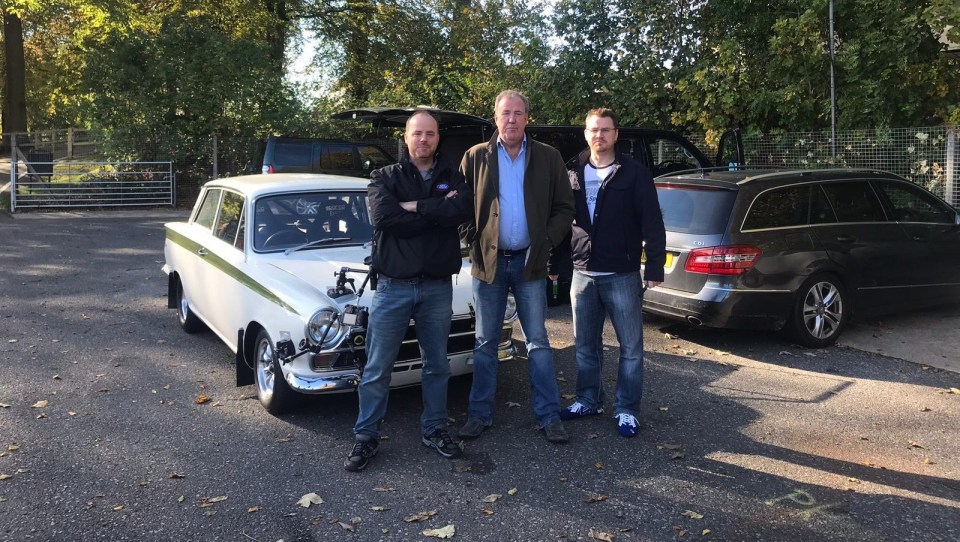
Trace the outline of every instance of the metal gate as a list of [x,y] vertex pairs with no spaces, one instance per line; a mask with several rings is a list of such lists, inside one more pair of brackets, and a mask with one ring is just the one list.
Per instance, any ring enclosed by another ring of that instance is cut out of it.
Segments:
[[175,205],[175,179],[172,162],[62,162],[54,161],[51,153],[40,150],[32,150],[25,156],[16,149],[11,161],[11,211],[28,209],[98,208],[102,207]]

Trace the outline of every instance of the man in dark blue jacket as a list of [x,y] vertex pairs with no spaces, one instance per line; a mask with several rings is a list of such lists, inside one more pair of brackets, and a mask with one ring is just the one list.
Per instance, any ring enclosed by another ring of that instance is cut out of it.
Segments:
[[421,419],[422,443],[448,458],[460,457],[461,449],[447,432],[447,390],[450,371],[447,355],[447,345],[452,315],[452,275],[458,274],[462,263],[457,226],[471,217],[473,193],[455,165],[439,161],[436,153],[439,141],[438,123],[430,113],[421,110],[408,118],[404,136],[410,158],[373,172],[368,191],[368,201],[374,227],[373,264],[380,277],[371,303],[366,347],[368,358],[359,387],[359,415],[354,429],[355,443],[343,466],[350,471],[362,470],[379,449],[380,425],[385,415],[393,367],[411,319],[416,321],[416,334],[422,354],[422,383],[423,413]]
[[[642,298],[645,288],[654,288],[664,280],[665,230],[655,187],[649,170],[630,157],[616,152],[618,125],[614,111],[601,108],[588,111],[584,135],[589,146],[578,158],[569,174],[575,201],[576,215],[571,234],[571,254],[574,270],[571,289],[578,371],[575,402],[561,412],[561,419],[568,420],[603,413],[604,394],[601,377],[603,346],[602,335],[605,318],[608,314],[621,344],[614,411],[620,435],[633,438],[638,433],[643,383],[643,345]],[[645,277],[640,277],[641,255],[646,251]]]

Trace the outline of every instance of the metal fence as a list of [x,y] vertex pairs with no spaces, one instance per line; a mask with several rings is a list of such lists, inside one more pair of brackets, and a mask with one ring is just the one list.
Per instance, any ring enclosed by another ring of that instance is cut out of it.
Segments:
[[[765,134],[757,133],[744,134],[745,162],[750,165],[766,165],[804,169],[819,168],[866,168],[883,170],[898,174],[936,194],[956,207],[960,206],[960,126],[939,126],[915,128],[891,128],[841,131],[837,132],[836,157],[832,155],[833,149],[830,132],[785,132]],[[707,153],[712,156],[715,150]]]

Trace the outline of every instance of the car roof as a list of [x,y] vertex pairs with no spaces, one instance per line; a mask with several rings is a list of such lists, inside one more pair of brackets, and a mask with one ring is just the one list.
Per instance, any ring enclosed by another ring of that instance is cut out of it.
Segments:
[[875,169],[843,169],[839,168],[825,169],[765,168],[758,168],[753,166],[732,169],[727,167],[705,168],[675,172],[657,178],[657,183],[723,186],[742,186],[759,182],[775,182],[779,180],[789,180],[799,176],[810,181],[857,179],[865,176],[910,182],[895,174]]
[[280,173],[263,175],[249,175],[223,178],[209,181],[203,187],[208,188],[228,188],[242,193],[251,198],[266,194],[327,190],[355,190],[366,191],[369,184],[368,180],[355,177],[337,175],[302,173]]

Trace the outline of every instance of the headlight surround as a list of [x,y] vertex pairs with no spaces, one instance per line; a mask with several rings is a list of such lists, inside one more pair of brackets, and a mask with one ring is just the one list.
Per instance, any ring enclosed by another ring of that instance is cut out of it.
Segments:
[[508,293],[505,312],[504,316],[504,320],[512,322],[517,319],[517,308],[516,301],[512,293]]
[[342,339],[343,331],[340,321],[339,311],[330,307],[317,310],[310,318],[306,326],[305,332],[305,336],[310,344],[328,348],[334,346]]

